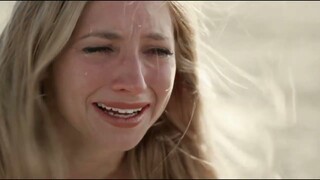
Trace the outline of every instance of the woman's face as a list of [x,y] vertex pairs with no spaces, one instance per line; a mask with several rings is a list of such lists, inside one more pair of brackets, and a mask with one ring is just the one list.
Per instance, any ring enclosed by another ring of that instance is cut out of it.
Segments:
[[168,7],[162,2],[101,2],[90,2],[80,18],[69,44],[53,65],[53,83],[54,99],[62,120],[71,125],[70,131],[75,131],[79,132],[91,141],[107,147],[111,150],[127,150],[133,148],[142,138],[163,112],[170,97],[174,82],[176,68],[173,29],[172,23]]

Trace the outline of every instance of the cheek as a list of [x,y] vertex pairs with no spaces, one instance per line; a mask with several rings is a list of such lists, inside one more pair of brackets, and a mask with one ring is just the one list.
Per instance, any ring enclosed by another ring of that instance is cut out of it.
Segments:
[[54,67],[55,87],[65,95],[67,91],[72,96],[78,95],[85,96],[99,86],[98,80],[101,75],[99,75],[101,68],[97,68],[98,65],[88,63],[85,58],[72,54],[72,56],[66,56],[57,63]]
[[[56,63],[53,68],[54,86],[53,84],[54,96],[56,104],[59,104],[58,108],[64,115],[69,114],[76,111],[77,112],[71,116],[75,116],[75,114],[82,115],[86,112],[87,101],[91,94],[100,86],[98,76],[98,69],[87,65],[84,60],[79,57],[75,56],[71,57],[69,56],[65,56]],[[78,118],[72,118],[75,119],[80,119]]]
[[165,64],[156,67],[151,71],[149,71],[147,82],[150,86],[150,87],[154,92],[157,100],[158,108],[160,105],[165,107],[169,99],[173,88],[176,70],[176,64],[174,60],[169,63]]

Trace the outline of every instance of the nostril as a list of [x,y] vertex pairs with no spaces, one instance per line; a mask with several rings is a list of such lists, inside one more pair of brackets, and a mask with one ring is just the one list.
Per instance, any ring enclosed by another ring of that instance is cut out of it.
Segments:
[[113,82],[112,89],[115,91],[127,92],[136,94],[139,93],[143,92],[147,87],[146,83],[143,77],[136,78],[130,77],[122,77]]

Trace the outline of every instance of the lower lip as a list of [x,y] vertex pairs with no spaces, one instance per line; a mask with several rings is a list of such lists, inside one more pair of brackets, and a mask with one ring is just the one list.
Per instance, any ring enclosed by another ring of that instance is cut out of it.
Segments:
[[142,116],[145,112],[148,109],[149,105],[143,108],[140,113],[132,117],[128,118],[123,118],[115,117],[110,115],[106,112],[103,111],[95,105],[93,104],[94,107],[97,112],[101,115],[102,115],[104,120],[113,126],[120,128],[133,128],[137,126],[141,122],[142,118]]

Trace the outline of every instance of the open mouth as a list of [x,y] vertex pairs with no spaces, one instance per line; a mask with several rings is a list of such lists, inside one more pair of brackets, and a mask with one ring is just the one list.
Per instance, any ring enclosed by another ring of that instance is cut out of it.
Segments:
[[149,105],[141,106],[142,107],[128,108],[124,109],[120,108],[110,107],[102,103],[93,103],[96,107],[106,114],[114,118],[125,119],[131,119],[131,118],[139,116]]

